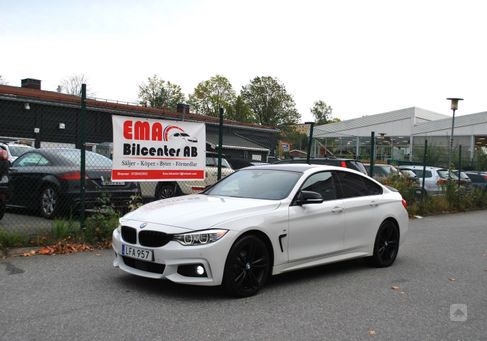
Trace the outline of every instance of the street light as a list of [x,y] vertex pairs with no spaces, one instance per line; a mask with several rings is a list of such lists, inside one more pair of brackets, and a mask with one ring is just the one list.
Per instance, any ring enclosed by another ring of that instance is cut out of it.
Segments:
[[313,135],[313,131],[315,123],[316,122],[305,122],[305,124],[310,125],[309,139],[308,142],[307,158],[307,162],[309,165],[310,161],[310,157],[312,142]]
[[453,111],[452,122],[451,130],[450,143],[448,157],[448,161],[449,179],[451,176],[451,164],[453,148],[454,130],[455,117],[455,113],[458,108],[458,105],[459,101],[463,100],[463,98],[447,98],[447,100],[451,101],[451,110]]

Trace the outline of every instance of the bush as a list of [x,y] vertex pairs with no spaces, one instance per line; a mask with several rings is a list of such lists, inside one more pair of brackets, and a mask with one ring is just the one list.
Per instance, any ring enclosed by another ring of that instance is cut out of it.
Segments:
[[18,234],[20,233],[11,232],[0,229],[0,250],[1,250],[12,247],[18,247],[27,245],[28,241],[28,237],[24,235]]

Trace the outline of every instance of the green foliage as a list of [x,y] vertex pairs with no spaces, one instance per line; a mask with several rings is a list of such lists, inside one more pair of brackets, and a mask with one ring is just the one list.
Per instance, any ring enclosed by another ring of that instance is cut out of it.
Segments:
[[83,235],[86,242],[91,243],[100,243],[104,242],[110,238],[114,229],[118,226],[119,216],[118,211],[117,213],[111,205],[109,196],[104,193],[98,199],[98,203],[95,214],[88,217],[85,222],[85,228],[83,231]]
[[255,120],[253,116],[252,110],[250,108],[245,102],[241,96],[237,96],[233,106],[230,107],[225,116],[227,119],[234,120],[240,122],[254,122]]
[[286,127],[289,129],[287,129],[282,131],[282,133],[280,137],[280,139],[285,141],[291,144],[291,149],[307,150],[308,138],[307,134],[303,133],[296,129],[294,125]]
[[80,227],[78,222],[76,222],[70,218],[69,220],[59,219],[54,219],[53,226],[51,232],[52,238],[55,240],[60,240],[65,239],[69,237],[74,237],[79,235],[80,231]]
[[148,81],[139,85],[139,92],[138,96],[141,104],[156,108],[169,108],[174,110],[178,103],[182,103],[185,101],[185,97],[180,86],[176,84],[158,78],[155,74],[153,77],[148,77]]
[[28,237],[24,235],[14,232],[7,231],[2,229],[0,229],[0,250],[2,250],[6,248],[14,247],[18,247],[22,246],[27,245],[28,241]]
[[297,111],[293,97],[287,92],[285,87],[278,79],[267,76],[262,77],[256,77],[248,84],[241,89],[241,96],[253,112],[257,123],[263,125],[281,127],[286,125],[295,124],[299,121],[300,115]]
[[141,195],[137,194],[136,195],[132,195],[130,198],[130,201],[128,205],[129,211],[133,211],[142,206],[143,205],[143,201]]
[[419,196],[417,192],[418,189],[415,183],[407,178],[405,177],[394,174],[386,178],[381,179],[383,184],[397,189],[409,205],[418,200]]
[[194,90],[193,94],[189,95],[189,103],[195,112],[204,115],[218,117],[219,115],[219,107],[225,108],[225,112],[232,112],[234,111],[233,107],[236,99],[236,95],[231,84],[225,76],[217,75],[207,80],[199,83]]
[[331,123],[332,117],[332,107],[328,105],[322,100],[315,101],[313,106],[310,110],[313,115],[314,115],[316,124],[324,124]]

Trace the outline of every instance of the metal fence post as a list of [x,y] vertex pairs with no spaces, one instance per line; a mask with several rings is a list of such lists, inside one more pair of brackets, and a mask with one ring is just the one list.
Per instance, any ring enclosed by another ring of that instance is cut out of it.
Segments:
[[222,158],[222,153],[223,133],[223,121],[224,109],[220,107],[219,112],[219,138],[218,157],[218,161],[217,178],[218,182],[221,178]]
[[79,127],[80,131],[80,150],[81,154],[80,167],[80,225],[81,229],[85,229],[85,189],[86,183],[85,179],[86,175],[85,162],[86,155],[85,151],[86,135],[86,84],[82,84],[81,93],[81,104],[80,123]]
[[462,145],[459,145],[459,157],[458,174],[458,185],[460,185],[461,181],[460,182],[461,178],[460,175],[462,167]]
[[369,176],[372,177],[373,177],[374,173],[375,153],[375,133],[373,130],[371,133],[371,143],[370,162],[370,172]]
[[425,140],[424,150],[423,161],[423,165],[422,180],[421,193],[422,197],[424,197],[425,191],[425,176],[426,170],[427,154],[428,142],[429,141]]

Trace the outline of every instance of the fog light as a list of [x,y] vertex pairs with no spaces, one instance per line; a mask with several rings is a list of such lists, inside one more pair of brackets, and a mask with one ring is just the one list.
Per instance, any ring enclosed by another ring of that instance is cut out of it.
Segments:
[[184,265],[179,265],[178,268],[177,273],[183,276],[188,277],[207,277],[207,275],[204,267],[203,264],[188,264]]

